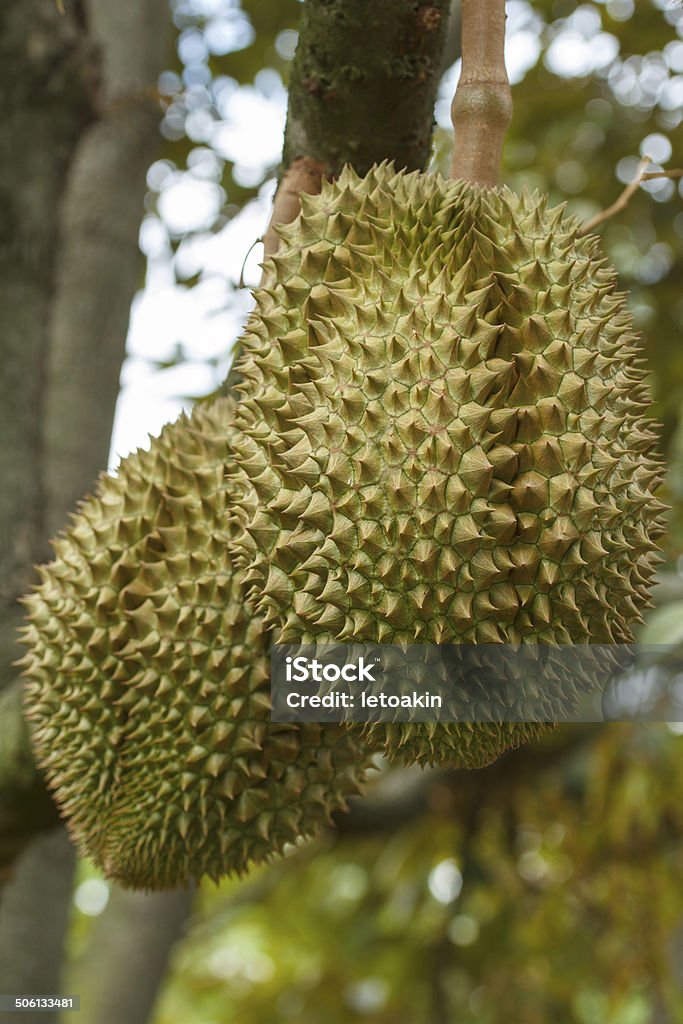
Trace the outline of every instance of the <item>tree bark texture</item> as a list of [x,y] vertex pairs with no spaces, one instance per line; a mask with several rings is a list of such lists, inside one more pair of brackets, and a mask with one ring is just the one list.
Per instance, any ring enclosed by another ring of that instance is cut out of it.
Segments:
[[[446,58],[457,59],[457,44],[451,32],[458,16],[458,4],[450,0],[373,0],[304,0],[297,48],[290,74],[288,104],[280,182],[274,201],[272,216],[264,235],[265,257],[276,252],[278,239],[273,226],[292,222],[299,212],[298,190],[319,192],[323,178],[336,176],[347,162],[362,176],[375,163],[392,159],[398,168],[425,169],[430,155],[435,97]],[[220,391],[230,393],[240,381],[240,374],[232,368]]]
[[326,175],[335,176],[346,162],[352,164],[359,174],[365,174],[372,164],[387,159],[395,160],[397,168],[424,169],[430,152],[434,101],[442,69],[447,26],[451,6],[449,0],[373,0],[305,0],[298,45],[291,72],[283,158],[285,169],[298,157],[308,157],[323,163]]
[[0,455],[0,685],[7,685],[16,675],[11,663],[16,656],[15,630],[20,614],[16,601],[32,580],[32,563],[45,556],[47,549],[43,527],[42,430],[46,366],[60,242],[59,215],[66,181],[78,142],[95,116],[98,60],[81,19],[73,9],[61,16],[55,4],[37,0],[11,0],[2,6],[0,17],[0,255],[0,309],[3,323],[0,386],[2,393],[2,440]]

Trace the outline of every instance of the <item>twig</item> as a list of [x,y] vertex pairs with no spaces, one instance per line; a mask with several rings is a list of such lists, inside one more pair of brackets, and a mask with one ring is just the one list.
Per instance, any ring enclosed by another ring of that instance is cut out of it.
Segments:
[[512,97],[504,59],[505,25],[505,0],[462,0],[462,71],[451,109],[455,137],[451,173],[451,177],[465,180],[488,187],[495,187],[498,181],[504,135],[512,117]]
[[670,169],[672,170],[664,171],[648,172],[643,174],[641,180],[651,180],[660,178],[675,179],[683,177],[683,169]]
[[653,171],[649,172],[645,169],[652,163],[652,158],[645,156],[640,162],[635,176],[612,205],[589,219],[578,232],[579,236],[583,236],[591,232],[599,225],[625,208],[640,186],[642,182],[662,178],[674,179],[683,177],[683,169],[674,169],[667,171]]
[[237,287],[241,290],[246,287],[244,276],[245,269],[247,261],[251,253],[256,246],[256,245],[264,243],[263,237],[257,237],[251,244],[244,257]]

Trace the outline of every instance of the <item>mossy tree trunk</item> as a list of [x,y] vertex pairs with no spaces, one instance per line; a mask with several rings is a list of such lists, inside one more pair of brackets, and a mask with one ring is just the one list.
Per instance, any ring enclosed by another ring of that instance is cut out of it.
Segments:
[[307,0],[303,8],[299,43],[292,68],[283,159],[285,167],[301,156],[322,162],[325,175],[336,175],[345,163],[351,163],[360,175],[366,173],[372,164],[388,158],[394,160],[398,168],[424,169],[430,152],[435,92],[443,67],[443,57],[450,6],[449,0],[427,0],[420,2],[396,0]]

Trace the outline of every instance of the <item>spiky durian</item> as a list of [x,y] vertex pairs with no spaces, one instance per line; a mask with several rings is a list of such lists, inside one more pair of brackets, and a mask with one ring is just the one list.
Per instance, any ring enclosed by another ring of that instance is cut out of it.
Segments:
[[26,704],[36,755],[80,850],[122,884],[153,889],[171,887],[205,875],[216,878],[272,856],[287,843],[315,832],[358,789],[370,757],[359,738],[337,726],[271,724],[267,639],[260,622],[245,610],[242,585],[230,562],[232,492],[226,474],[231,465],[232,402],[224,397],[165,428],[148,451],[141,450],[125,459],[114,476],[102,476],[95,496],[83,502],[69,529],[54,544],[56,560],[41,570],[42,583],[26,601],[30,617],[25,633]]
[[[647,395],[627,308],[595,237],[580,237],[577,222],[539,198],[380,166],[361,179],[348,169],[316,197],[304,197],[298,221],[280,231],[284,244],[271,263],[244,341],[242,397],[236,419],[245,438],[237,458],[245,495],[254,489],[259,502],[246,504],[237,548],[257,607],[281,642],[613,644],[627,641],[647,599],[659,532],[654,434],[645,417]],[[372,726],[370,734],[392,754],[409,760],[472,765],[486,762],[540,728],[526,719],[522,686],[515,724],[404,725]],[[561,679],[546,701],[558,711],[574,698]]]

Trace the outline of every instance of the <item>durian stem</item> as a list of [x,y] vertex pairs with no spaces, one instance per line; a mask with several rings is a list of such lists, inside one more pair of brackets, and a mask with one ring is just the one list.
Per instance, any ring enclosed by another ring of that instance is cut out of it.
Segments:
[[512,97],[504,59],[505,25],[505,0],[462,0],[462,24],[461,35],[462,71],[451,109],[455,138],[450,177],[466,180],[487,187],[495,187],[498,181],[504,136],[512,116]]

